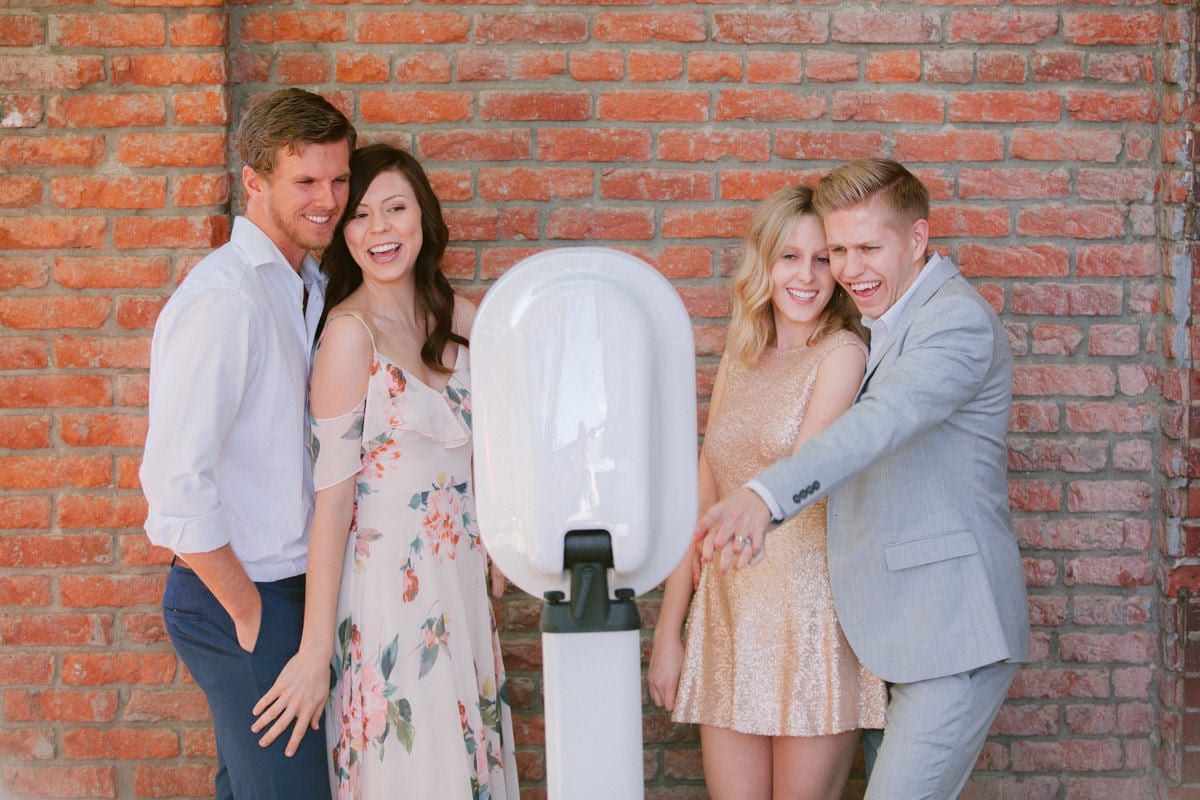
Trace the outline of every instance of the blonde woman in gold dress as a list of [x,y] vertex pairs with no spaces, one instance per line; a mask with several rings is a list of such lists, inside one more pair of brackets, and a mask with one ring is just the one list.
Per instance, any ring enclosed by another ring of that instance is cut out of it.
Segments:
[[[656,630],[648,679],[652,700],[672,712],[674,721],[700,725],[704,772],[712,800],[838,800],[847,780],[861,728],[883,727],[886,702],[885,685],[860,664],[845,640],[834,611],[826,563],[826,509],[824,499],[775,530],[755,569],[721,571],[716,561],[704,565],[694,590],[690,557],[669,577]],[[706,437],[699,461],[700,513],[821,431],[850,406],[864,373],[867,353],[858,313],[847,294],[832,278],[822,223],[811,207],[812,190],[797,185],[778,191],[760,205],[747,236],[744,261],[733,281],[733,315],[711,399]]]

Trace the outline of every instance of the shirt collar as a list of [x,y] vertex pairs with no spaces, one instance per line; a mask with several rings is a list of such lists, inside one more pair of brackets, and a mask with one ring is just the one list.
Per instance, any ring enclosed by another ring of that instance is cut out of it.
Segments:
[[905,308],[911,300],[920,285],[932,271],[932,267],[942,260],[941,256],[934,252],[927,260],[915,278],[913,282],[897,301],[878,318],[870,318],[864,315],[862,319],[863,324],[874,333],[878,330],[885,332],[892,330],[902,315]]
[[[230,241],[240,248],[247,256],[252,266],[258,267],[275,264],[287,267],[290,272],[294,272],[286,258],[272,240],[254,223],[247,218],[239,215],[234,218]],[[299,275],[305,285],[324,284],[328,281],[326,276],[320,272],[319,261],[309,252],[303,259]]]

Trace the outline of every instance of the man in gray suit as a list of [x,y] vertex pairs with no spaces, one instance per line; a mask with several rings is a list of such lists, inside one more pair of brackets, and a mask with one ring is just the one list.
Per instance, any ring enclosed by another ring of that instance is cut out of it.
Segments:
[[833,276],[849,291],[871,331],[870,358],[855,404],[821,434],[707,511],[696,528],[705,558],[719,557],[723,568],[746,565],[761,557],[767,530],[828,493],[828,564],[836,610],[846,636],[862,663],[891,685],[886,727],[867,791],[868,800],[953,799],[964,785],[1018,667],[1029,654],[1028,613],[1023,575],[1008,508],[1005,441],[1011,405],[1012,359],[1006,333],[993,311],[947,259],[925,253],[929,234],[927,189],[895,161],[868,160],[849,163],[823,178],[814,202],[825,223]]

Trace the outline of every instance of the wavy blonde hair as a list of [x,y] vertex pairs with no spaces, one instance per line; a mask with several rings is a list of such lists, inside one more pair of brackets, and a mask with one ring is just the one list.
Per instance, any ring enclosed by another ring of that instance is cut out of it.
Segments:
[[[772,299],[773,284],[770,269],[783,250],[793,223],[803,215],[817,215],[813,203],[813,190],[806,186],[794,185],[778,190],[763,201],[756,211],[745,238],[743,260],[732,281],[732,313],[727,338],[727,350],[735,360],[745,364],[754,364],[777,340]],[[834,292],[807,344],[811,346],[836,330],[848,330],[865,340],[866,333],[852,299],[840,285],[835,284]]]

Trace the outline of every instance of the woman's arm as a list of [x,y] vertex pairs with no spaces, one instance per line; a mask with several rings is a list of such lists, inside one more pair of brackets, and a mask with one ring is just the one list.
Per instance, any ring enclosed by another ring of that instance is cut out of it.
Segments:
[[[266,748],[294,722],[294,728],[284,754],[293,756],[308,727],[317,729],[330,689],[329,673],[336,627],[336,610],[346,543],[354,509],[355,479],[353,475],[336,484],[316,491],[313,517],[309,534],[304,623],[299,651],[288,662],[269,691],[256,704],[252,713],[258,717],[251,728],[256,733],[271,725],[258,742]],[[358,322],[342,318],[330,321],[313,366],[310,405],[313,416],[319,419],[335,418],[359,407],[365,394],[373,349],[367,330]]]
[[[690,545],[680,563],[667,579],[662,601],[654,632],[651,658],[647,676],[652,702],[673,712],[684,653],[682,635],[689,605],[698,579],[697,568],[698,552]],[[698,460],[698,513],[702,514],[719,499],[716,483],[702,451]],[[724,388],[726,364],[723,358],[715,380],[709,407],[708,420],[714,419]]]

